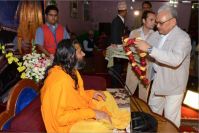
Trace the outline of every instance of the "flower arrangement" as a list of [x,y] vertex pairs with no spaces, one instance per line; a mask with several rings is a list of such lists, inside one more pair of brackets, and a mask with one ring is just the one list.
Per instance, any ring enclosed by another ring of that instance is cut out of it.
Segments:
[[21,76],[22,78],[26,78],[31,79],[37,82],[38,82],[44,78],[45,72],[47,67],[51,65],[51,60],[47,57],[46,56],[46,55],[42,53],[42,54],[37,53],[35,49],[35,45],[33,45],[32,49],[32,53],[24,55],[23,58],[23,66],[27,67],[26,68],[24,72]]
[[2,53],[3,54],[4,54],[8,61],[8,64],[10,64],[14,62],[18,65],[17,70],[21,73],[21,77],[22,79],[26,78],[34,80],[36,82],[38,82],[44,78],[44,76],[46,68],[52,64],[52,62],[48,57],[43,54],[40,54],[36,52],[35,45],[32,46],[32,53],[24,55],[23,57],[23,61],[18,61],[20,60],[16,57],[14,55],[12,52],[7,52],[4,45],[0,44],[0,49]]
[[131,49],[128,47],[133,46],[134,46],[135,39],[131,39],[127,38],[122,41],[125,43],[125,44],[123,48],[130,61],[132,66],[132,70],[133,70],[144,85],[147,86],[149,85],[149,81],[146,77],[146,64],[147,66],[146,60],[146,56],[147,54],[141,51],[137,51],[139,56],[140,56],[140,66],[137,64],[132,53]]

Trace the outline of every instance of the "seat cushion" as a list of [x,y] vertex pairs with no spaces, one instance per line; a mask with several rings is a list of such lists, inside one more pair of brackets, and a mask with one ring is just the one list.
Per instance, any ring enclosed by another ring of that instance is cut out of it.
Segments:
[[45,132],[45,126],[42,118],[41,111],[41,106],[40,95],[38,95],[32,102],[19,113],[15,116],[11,122],[10,128],[9,131],[26,132]]
[[37,93],[34,89],[30,87],[27,87],[23,89],[19,95],[16,103],[15,114],[15,115],[22,111],[24,108],[32,102],[32,100],[36,98],[38,94]]

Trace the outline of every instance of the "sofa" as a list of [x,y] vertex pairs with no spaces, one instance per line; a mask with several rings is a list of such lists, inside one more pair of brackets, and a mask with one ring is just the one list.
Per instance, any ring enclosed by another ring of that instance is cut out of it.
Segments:
[[[11,90],[8,98],[6,110],[0,114],[0,127],[1,131],[6,132],[46,132],[46,131],[42,118],[40,109],[41,105],[40,96],[39,92],[40,88],[38,86],[34,81],[27,79],[23,79],[18,82]],[[82,76],[84,83],[85,90],[86,89],[94,89],[94,88],[98,90],[106,90],[106,81],[104,78],[97,76],[83,75],[85,76]]]

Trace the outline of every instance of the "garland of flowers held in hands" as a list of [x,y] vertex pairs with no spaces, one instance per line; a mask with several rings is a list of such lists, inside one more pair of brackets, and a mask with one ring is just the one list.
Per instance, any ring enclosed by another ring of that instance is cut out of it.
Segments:
[[146,76],[146,64],[147,66],[146,60],[146,56],[147,54],[141,51],[137,50],[135,51],[137,51],[139,56],[140,56],[140,65],[139,67],[135,60],[131,50],[130,47],[131,46],[133,46],[134,48],[135,43],[134,45],[135,39],[131,39],[127,38],[122,41],[125,43],[125,44],[123,48],[125,52],[128,57],[130,62],[131,62],[132,68],[132,69],[136,74],[141,81],[143,85],[147,86],[149,85],[149,81]]

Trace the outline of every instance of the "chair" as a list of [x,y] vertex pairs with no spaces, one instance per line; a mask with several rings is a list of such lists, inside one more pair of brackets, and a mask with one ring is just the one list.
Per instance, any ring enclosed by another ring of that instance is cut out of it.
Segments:
[[[39,89],[37,85],[34,81],[27,79],[23,79],[25,80],[21,80],[11,89],[7,103],[7,106],[5,111],[0,114],[0,128],[3,130],[9,130],[12,124],[13,124],[13,120],[14,120],[16,116],[20,116],[21,112],[25,110],[25,109],[32,101],[34,99],[39,96],[38,95],[37,93],[39,90]],[[27,123],[26,122],[22,122],[23,126]],[[20,121],[19,123],[16,124],[20,124]]]
[[[42,118],[41,111],[41,107],[40,94],[38,93],[40,88],[38,86],[34,81],[27,79],[23,79],[18,82],[14,87],[12,87],[8,100],[6,110],[0,114],[0,130],[7,132],[46,132],[45,126]],[[92,89],[96,88],[98,90],[106,90],[106,81],[104,78],[96,76],[91,76],[86,75],[82,76],[84,83],[85,89]]]

